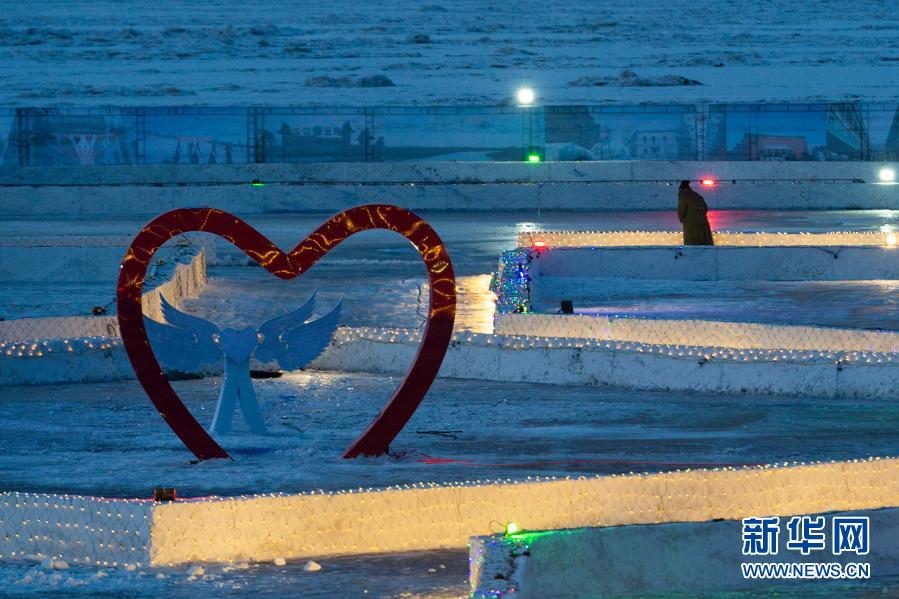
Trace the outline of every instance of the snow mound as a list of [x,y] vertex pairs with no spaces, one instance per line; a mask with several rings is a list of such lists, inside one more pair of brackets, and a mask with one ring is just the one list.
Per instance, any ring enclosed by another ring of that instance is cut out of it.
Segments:
[[391,87],[395,86],[394,82],[384,75],[373,75],[375,76],[364,77],[356,79],[346,76],[340,77],[322,76],[312,77],[307,79],[304,84],[307,87],[362,87],[366,88],[381,87]]
[[627,69],[622,71],[616,76],[584,76],[570,82],[569,86],[580,87],[664,87],[698,85],[704,85],[700,81],[679,75],[669,74],[652,77],[642,77],[633,71]]

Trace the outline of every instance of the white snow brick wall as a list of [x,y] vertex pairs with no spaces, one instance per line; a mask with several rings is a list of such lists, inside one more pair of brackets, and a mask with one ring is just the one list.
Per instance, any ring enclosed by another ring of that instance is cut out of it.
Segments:
[[[472,538],[470,549],[470,579],[472,596],[476,598],[513,596],[517,598],[570,597],[696,596],[744,589],[758,591],[761,581],[742,577],[741,563],[842,564],[867,564],[876,582],[899,574],[899,508],[821,514],[829,526],[835,516],[869,518],[870,543],[875,549],[863,557],[850,552],[834,556],[830,550],[831,532],[827,531],[827,548],[804,556],[798,551],[786,549],[786,521],[781,519],[780,551],[774,556],[742,556],[741,520],[729,520],[571,529],[562,531],[537,531],[514,536],[496,535]],[[881,591],[885,596],[890,590],[882,587]]]
[[701,281],[761,280],[768,281],[843,280],[862,280],[899,279],[899,247],[839,246],[790,247],[681,246],[677,247],[659,247],[553,248],[536,252],[529,270],[533,297],[539,297],[541,285],[552,288],[554,278],[611,278]]
[[736,520],[749,514],[790,515],[899,506],[899,458],[870,459],[802,465],[683,471],[647,474],[471,483],[421,484],[371,491],[181,500],[171,503],[16,493],[0,494],[0,542],[2,559],[23,559],[31,555],[58,557],[68,562],[114,566],[136,564],[160,566],[193,562],[269,561],[277,557],[290,559],[467,547],[470,537],[497,533],[506,522],[514,521],[527,531],[672,522],[704,522],[719,518]]
[[66,316],[60,317],[25,318],[0,321],[0,341],[22,341],[87,337],[115,337],[119,336],[118,324],[116,316]]
[[[117,321],[114,316],[85,316],[75,317],[20,319],[0,322],[0,385],[29,385],[126,379],[134,377],[133,370],[121,343]],[[143,294],[143,309],[145,314],[157,320],[162,320],[160,298],[162,294],[177,307],[184,298],[198,296],[206,282],[206,260],[210,247],[200,247],[187,262],[167,263],[156,276],[157,286]]]
[[[797,246],[882,246],[897,245],[897,236],[888,232],[876,231],[845,231],[843,232],[811,233],[747,233],[713,232],[715,246],[758,247]],[[564,247],[681,246],[683,242],[682,232],[677,231],[519,231],[517,244],[522,247],[530,247],[537,241],[542,241],[548,247]]]
[[144,566],[149,565],[150,532],[152,502],[141,500],[111,499],[34,493],[0,492],[0,560],[14,560],[60,558],[71,564],[111,567]]
[[543,337],[593,339],[657,344],[755,349],[823,350],[853,352],[899,352],[899,332],[807,326],[796,326],[720,321],[634,318],[619,318],[602,316],[546,314],[498,314],[495,320],[496,335],[517,335]]
[[[584,385],[603,385],[631,389],[708,392],[738,395],[757,394],[794,396],[892,398],[899,383],[899,355],[883,353],[740,349],[715,347],[658,345],[591,339],[492,335],[455,332],[439,373],[441,377],[482,380]],[[310,367],[325,370],[402,374],[407,371],[418,349],[421,331],[400,329],[340,328],[331,345]]]

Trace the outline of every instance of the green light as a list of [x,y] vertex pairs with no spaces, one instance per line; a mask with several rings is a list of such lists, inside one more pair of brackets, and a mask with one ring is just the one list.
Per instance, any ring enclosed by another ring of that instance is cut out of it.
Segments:
[[527,158],[529,163],[537,163],[541,162],[541,158],[539,154],[529,154]]
[[255,179],[250,182],[250,186],[257,187],[261,187],[265,186],[265,183],[257,179]]
[[520,527],[514,522],[509,522],[506,526],[505,533],[507,536],[514,535],[520,531]]

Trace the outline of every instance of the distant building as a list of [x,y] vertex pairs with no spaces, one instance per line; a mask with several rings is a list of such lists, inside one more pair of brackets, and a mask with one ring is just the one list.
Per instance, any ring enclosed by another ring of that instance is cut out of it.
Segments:
[[750,160],[786,161],[809,160],[809,155],[807,142],[804,136],[795,136],[753,135],[749,133],[745,133],[742,140],[734,149],[734,153],[745,157]]
[[884,160],[899,160],[899,107],[897,107],[893,117],[888,135],[884,147]]
[[827,111],[826,138],[827,152],[830,157],[838,159],[866,159],[869,150],[870,142],[864,116],[858,104],[852,103],[829,104]]
[[[550,143],[572,143],[585,148],[589,148],[603,141],[603,127],[595,120],[593,115],[585,109],[569,112],[547,112],[545,120],[545,142]],[[609,129],[605,129],[607,141]]]
[[352,143],[354,130],[349,121],[339,124],[292,127],[285,121],[278,130],[280,144],[276,144],[274,134],[267,130],[263,136],[264,153],[267,162],[275,158],[287,162],[300,161],[312,159],[358,159],[358,155],[363,151],[364,146]]
[[633,134],[628,142],[628,150],[632,159],[663,160],[673,160],[679,158],[678,132],[673,130],[653,130],[651,131],[638,131]]

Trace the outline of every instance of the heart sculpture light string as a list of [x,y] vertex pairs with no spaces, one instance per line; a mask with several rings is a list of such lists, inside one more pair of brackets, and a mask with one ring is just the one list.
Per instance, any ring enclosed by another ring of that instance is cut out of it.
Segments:
[[164,375],[150,345],[144,325],[141,299],[146,270],[157,250],[168,240],[183,233],[195,231],[212,233],[226,239],[275,276],[287,280],[300,276],[337,245],[354,234],[371,229],[392,230],[406,237],[419,252],[427,268],[430,284],[429,312],[420,347],[404,379],[384,408],[368,427],[344,452],[344,458],[387,453],[390,444],[418,407],[437,374],[451,338],[455,315],[456,297],[454,272],[450,258],[440,238],[430,225],[414,213],[393,205],[372,204],[355,207],[336,214],[310,234],[287,254],[259,232],[236,216],[213,208],[177,209],[161,215],[145,226],[135,237],[122,262],[117,288],[117,314],[124,346],[140,383],[160,414],[180,439],[200,460],[230,457],[189,412]]

